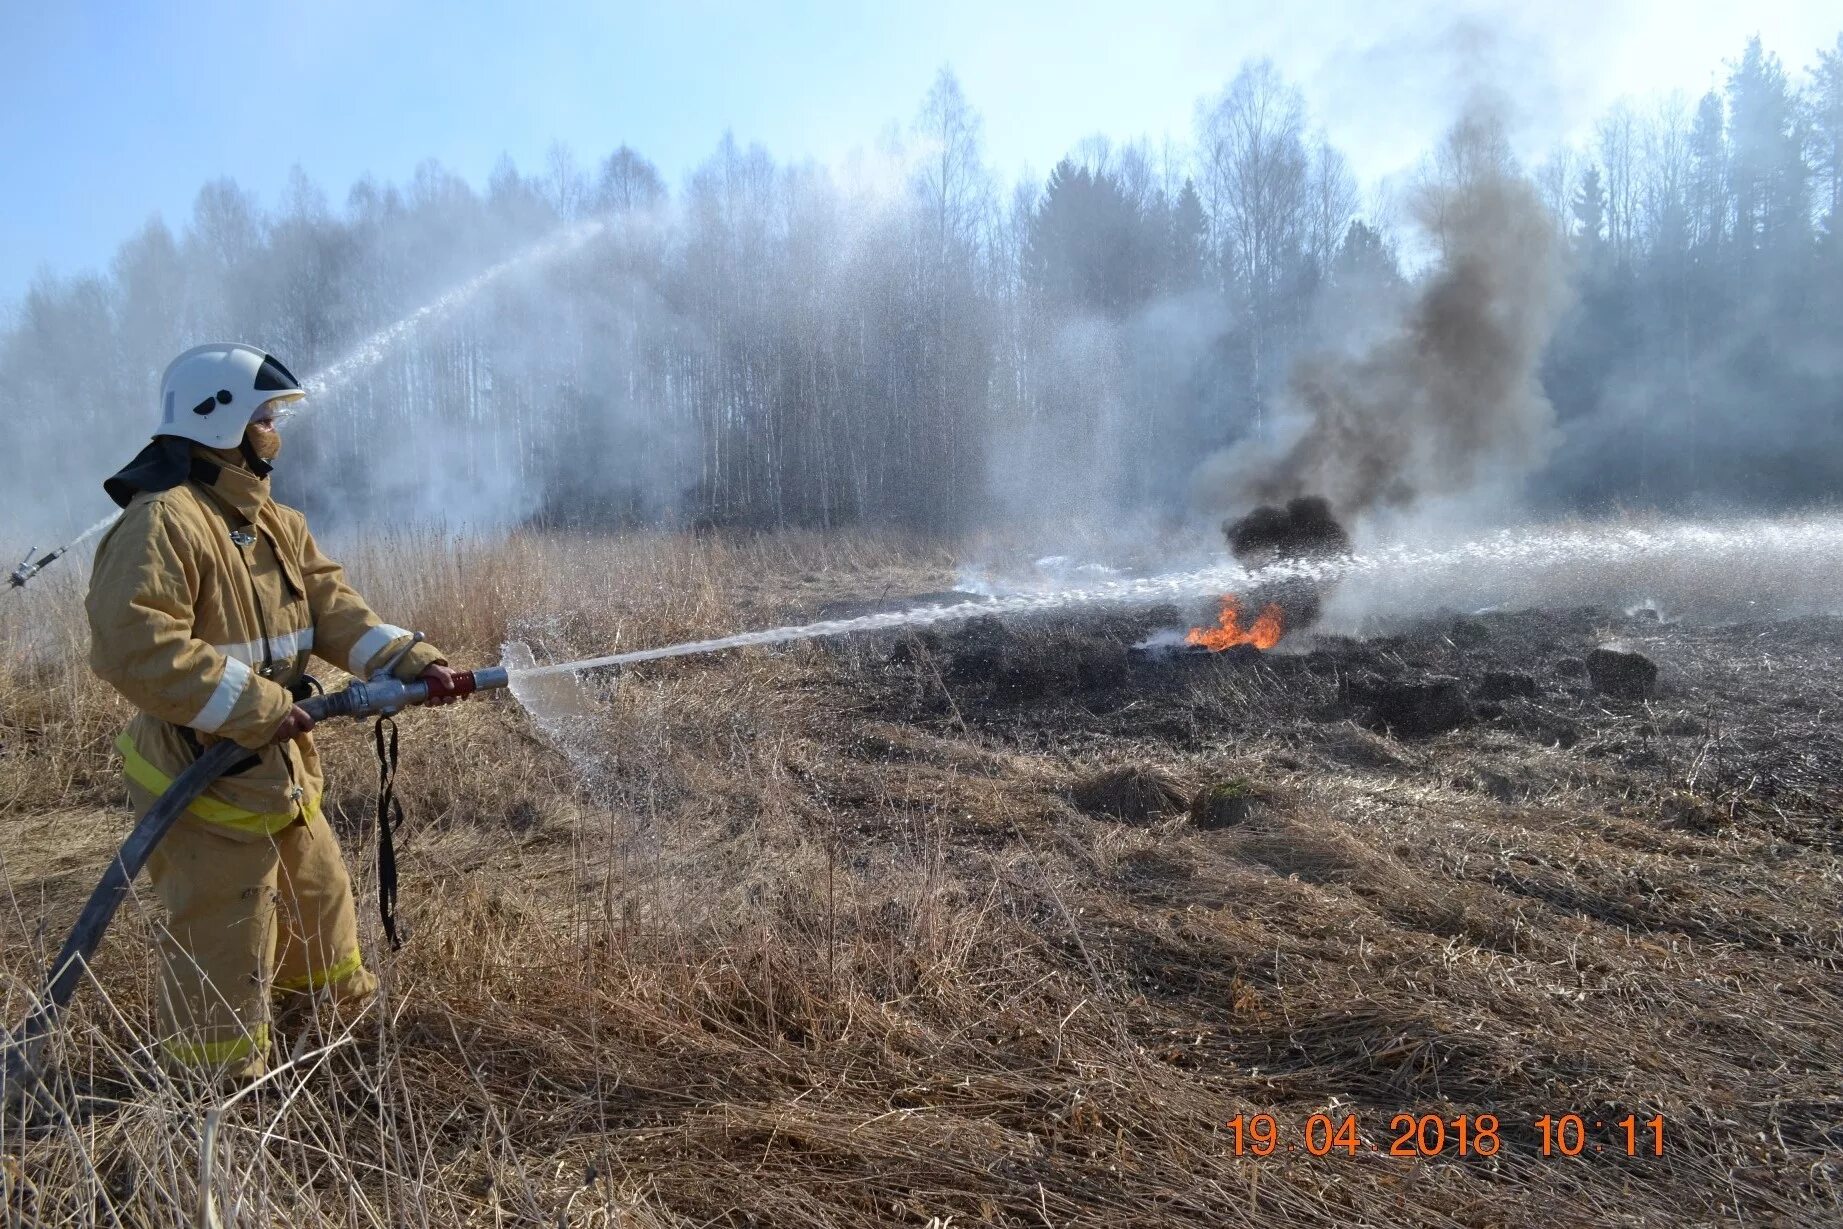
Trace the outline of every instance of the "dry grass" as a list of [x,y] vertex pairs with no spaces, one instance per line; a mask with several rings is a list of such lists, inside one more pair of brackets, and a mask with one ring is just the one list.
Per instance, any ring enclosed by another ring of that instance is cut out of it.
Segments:
[[[344,1047],[311,1057],[221,1116],[215,1200],[224,1225],[1463,1225],[1833,1223],[1839,1215],[1836,1071],[1843,1062],[1838,850],[1829,818],[1843,781],[1819,717],[1835,709],[1823,626],[1773,633],[1668,632],[1675,696],[1617,707],[1556,691],[1488,726],[1408,745],[1333,718],[1339,678],[1300,664],[1109,675],[1046,700],[956,674],[952,637],[891,638],[686,660],[592,681],[593,721],[541,731],[505,697],[404,718],[408,946],[377,959],[386,990]],[[868,540],[547,539],[382,542],[345,552],[355,578],[379,606],[474,663],[515,635],[553,659],[809,618],[826,602],[945,588],[949,559],[914,545]],[[7,1017],[20,1016],[41,964],[126,825],[107,743],[123,712],[83,671],[73,583],[0,610],[0,854],[4,854]],[[208,1092],[164,1083],[139,1054],[151,1015],[150,910],[129,907],[71,1021],[65,1069],[112,1100],[66,1118],[4,1124],[4,1225],[191,1225]],[[1358,1114],[1366,1143],[1390,1144],[1395,1113],[1497,1114],[1504,1142],[1496,1157],[1233,1156],[1226,1119],[1266,1111],[1295,1143],[1311,1113]],[[1263,804],[1230,829],[1201,832],[1181,817],[1128,826],[1071,807],[1079,782],[1127,761],[1163,782],[1254,782]],[[1596,1119],[1667,1117],[1665,1156],[1541,1157],[1535,1119],[1571,1111]],[[358,729],[326,732],[335,816],[365,891],[370,748]],[[1098,662],[1111,628],[1091,620],[1071,640]],[[1377,660],[1420,651],[1378,641]]]
[[1071,799],[1079,809],[1089,814],[1139,824],[1148,823],[1186,811],[1192,805],[1183,784],[1156,766],[1134,764],[1103,770],[1078,780],[1071,789]]

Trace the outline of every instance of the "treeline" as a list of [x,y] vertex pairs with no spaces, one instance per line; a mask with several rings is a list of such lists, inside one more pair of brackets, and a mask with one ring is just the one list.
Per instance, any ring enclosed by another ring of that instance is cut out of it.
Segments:
[[[602,218],[606,228],[565,255],[513,270],[453,311],[432,313],[359,378],[330,392],[290,431],[285,493],[327,520],[841,526],[866,523],[948,534],[1003,517],[1061,520],[1186,509],[1200,460],[1252,434],[1285,430],[1286,380],[1294,357],[1387,328],[1411,281],[1390,215],[1367,211],[1342,155],[1313,130],[1302,95],[1262,61],[1201,104],[1191,146],[1085,142],[1042,177],[1005,188],[983,158],[980,117],[944,71],[904,136],[837,169],[785,164],[727,137],[676,192],[632,149],[585,166],[560,147],[531,175],[503,159],[481,191],[431,162],[401,186],[360,181],[337,209],[298,171],[273,211],[227,180],[206,185],[179,233],[157,220],[121,247],[107,275],[35,282],[0,337],[0,445],[28,464],[13,485],[21,519],[69,528],[99,507],[94,485],[144,439],[164,362],[187,345],[224,336],[265,344],[303,375],[339,361],[368,336],[571,223]],[[1605,118],[1590,149],[1563,151],[1531,172],[1577,252],[1578,302],[1550,348],[1542,379],[1566,429],[1532,494],[1557,505],[1779,504],[1830,495],[1843,467],[1843,296],[1843,37],[1798,78],[1753,41],[1706,98],[1623,104]],[[1465,173],[1430,154],[1427,176]]]
[[1605,504],[1769,506],[1835,498],[1843,488],[1843,119],[1843,37],[1800,83],[1754,39],[1730,66],[1725,89],[1694,100],[1675,98],[1618,106],[1600,122],[1591,149],[1560,152],[1538,171],[1538,183],[1577,244],[1579,304],[1550,349],[1542,378],[1569,429],[1550,469],[1547,494],[1562,506]]

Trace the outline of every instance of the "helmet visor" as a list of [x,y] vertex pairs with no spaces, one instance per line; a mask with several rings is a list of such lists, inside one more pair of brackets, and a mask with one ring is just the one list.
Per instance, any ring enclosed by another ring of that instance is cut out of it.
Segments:
[[252,415],[251,422],[273,422],[287,415],[294,405],[304,399],[304,394],[293,392],[279,395],[264,401]]

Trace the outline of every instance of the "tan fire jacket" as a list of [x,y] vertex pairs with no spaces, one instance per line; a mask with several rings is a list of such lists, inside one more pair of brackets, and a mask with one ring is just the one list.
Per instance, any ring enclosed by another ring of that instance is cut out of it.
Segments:
[[[294,701],[288,689],[304,674],[310,654],[361,677],[378,668],[409,642],[411,632],[382,622],[345,581],[342,568],[319,551],[301,513],[271,500],[269,481],[200,448],[192,479],[168,490],[137,494],[97,549],[88,602],[92,669],[142,711],[117,741],[129,780],[158,795],[210,740],[229,738],[253,751],[189,808],[195,817],[254,839],[317,815],[323,790],[322,768],[311,739],[267,745]],[[437,648],[417,643],[394,671],[404,681],[445,660]]]

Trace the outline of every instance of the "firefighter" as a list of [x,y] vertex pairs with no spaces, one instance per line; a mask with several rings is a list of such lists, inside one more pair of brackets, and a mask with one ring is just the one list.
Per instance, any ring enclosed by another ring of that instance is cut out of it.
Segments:
[[364,678],[390,663],[398,679],[450,680],[440,651],[378,618],[317,546],[302,514],[271,499],[269,477],[281,443],[273,422],[277,408],[306,395],[287,369],[259,348],[214,343],[185,351],[163,373],[159,423],[151,444],[104,486],[125,513],[98,546],[87,602],[93,670],[140,711],[117,740],[131,801],[143,812],[213,740],[231,739],[250,752],[188,809],[154,851],[147,869],[169,919],[161,937],[160,1044],[166,1064],[219,1080],[246,1080],[266,1071],[273,1003],[289,1016],[324,1005],[343,1014],[365,1003],[377,987],[360,951],[352,891],[336,839],[321,815],[323,776],[303,700],[310,655]]

